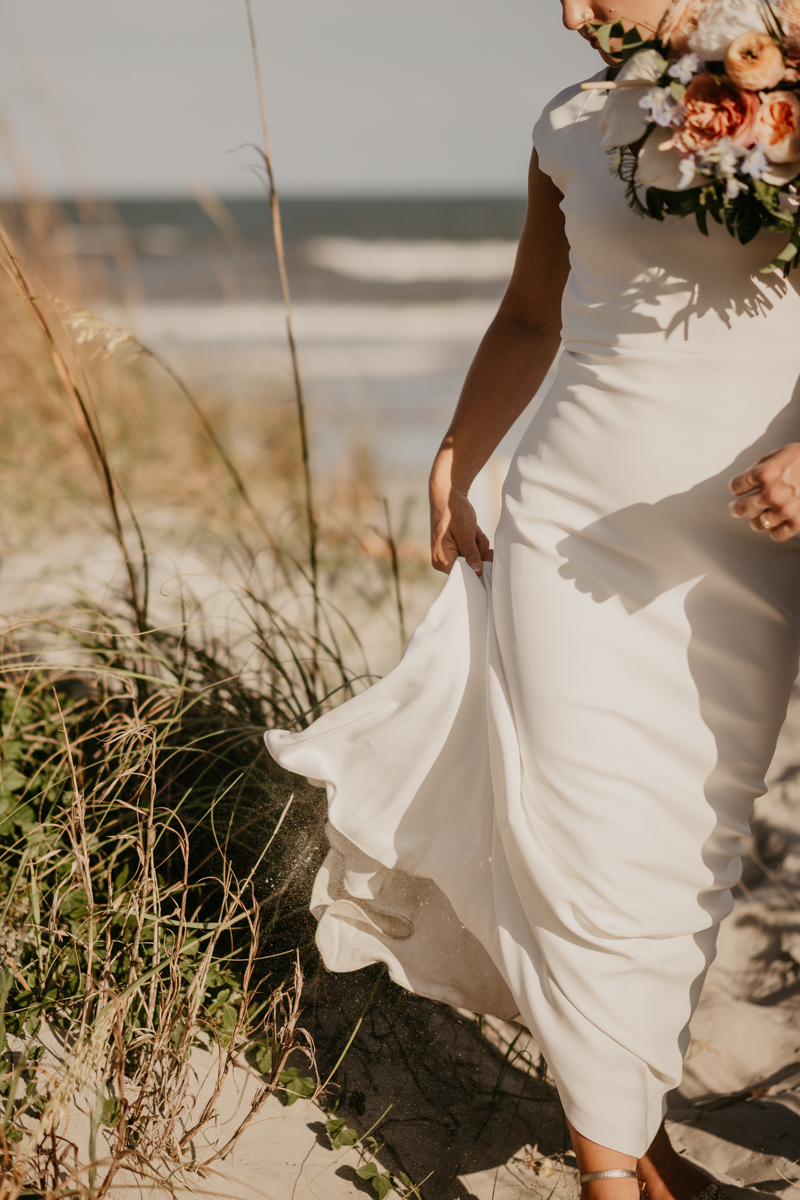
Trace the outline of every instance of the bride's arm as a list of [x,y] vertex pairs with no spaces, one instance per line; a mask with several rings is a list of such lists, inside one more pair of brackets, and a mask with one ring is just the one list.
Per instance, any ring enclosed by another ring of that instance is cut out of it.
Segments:
[[535,151],[529,173],[528,208],[512,277],[497,314],[482,341],[467,376],[454,416],[435,460],[430,479],[432,566],[448,574],[459,554],[480,574],[482,561],[492,558],[488,538],[477,526],[475,513],[466,496],[472,481],[539,388],[559,347],[561,326],[561,299],[569,268],[568,248],[560,205],[561,194],[549,178],[540,171]]

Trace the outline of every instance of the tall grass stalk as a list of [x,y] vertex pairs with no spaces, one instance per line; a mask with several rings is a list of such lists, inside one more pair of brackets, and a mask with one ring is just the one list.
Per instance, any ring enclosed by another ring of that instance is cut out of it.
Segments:
[[383,502],[386,525],[386,541],[390,556],[392,578],[393,582],[398,621],[398,628],[401,653],[405,647],[407,639],[404,607],[402,593],[398,547],[393,531],[388,498],[384,498]]
[[245,0],[252,56],[258,94],[263,143],[261,153],[266,170],[275,249],[284,306],[287,336],[292,366],[295,400],[299,426],[304,477],[309,547],[309,561],[314,604],[314,629],[318,632],[318,608],[319,604],[318,573],[317,530],[313,499],[313,482],[305,404],[294,331],[291,298],[286,265],[279,195],[276,187],[266,107],[251,0]]

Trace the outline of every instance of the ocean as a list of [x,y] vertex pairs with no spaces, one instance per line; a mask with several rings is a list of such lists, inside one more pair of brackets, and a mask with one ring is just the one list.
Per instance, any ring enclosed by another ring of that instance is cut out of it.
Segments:
[[[423,511],[426,479],[435,450],[452,414],[465,372],[508,281],[526,206],[523,197],[289,198],[282,202],[286,257],[300,362],[309,411],[315,467],[320,472],[336,472],[357,453],[368,456],[380,490],[398,503],[412,496]],[[197,199],[118,199],[87,212],[73,202],[63,205],[63,222],[53,231],[52,254],[78,261],[90,297],[101,311],[173,361],[191,379],[202,379],[225,393],[244,388],[270,402],[289,393],[291,380],[281,293],[267,199],[227,199],[198,195]],[[499,489],[510,454],[530,411],[508,436],[474,488],[474,498],[486,525],[496,521]]]

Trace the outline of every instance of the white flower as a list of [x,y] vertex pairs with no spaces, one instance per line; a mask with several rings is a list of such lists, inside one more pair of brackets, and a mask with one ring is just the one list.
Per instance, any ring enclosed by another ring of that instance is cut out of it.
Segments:
[[763,16],[764,7],[761,0],[711,0],[698,19],[696,30],[689,37],[689,48],[706,61],[723,61],[729,45],[740,34],[748,32],[763,32],[767,28]]
[[729,199],[734,199],[738,196],[740,192],[746,190],[748,185],[739,180],[734,177],[729,177],[726,182],[726,194]]
[[651,88],[638,102],[640,108],[649,113],[651,120],[661,127],[665,127],[679,123],[676,119],[682,106],[674,98],[668,88],[660,87]]
[[712,166],[716,168],[715,172],[718,178],[732,178],[738,169],[740,154],[729,137],[724,137],[711,147],[705,150],[700,156],[700,161],[703,166]]
[[693,156],[689,155],[680,158],[677,165],[680,179],[680,186],[678,191],[692,186],[695,181],[697,173],[697,163]]
[[673,134],[670,130],[655,128],[644,143],[638,154],[636,177],[638,183],[645,187],[652,186],[671,191],[680,191],[696,186],[705,181],[703,177],[697,174],[694,157],[681,155],[675,148],[662,149],[662,144],[671,141]]
[[669,76],[677,80],[684,85],[688,84],[693,76],[700,73],[704,70],[704,62],[697,53],[686,53],[669,67],[668,72]]
[[744,154],[740,164],[740,171],[745,174],[749,175],[754,179],[760,179],[769,166],[769,161],[764,150],[763,145],[757,144]]
[[[644,135],[648,122],[639,104],[642,93],[637,87],[613,89],[608,95],[598,119],[599,128],[602,138],[601,146],[607,149],[634,143]],[[631,57],[619,72],[616,82],[631,81],[655,84],[665,69],[665,60],[654,50],[648,49],[639,52]]]

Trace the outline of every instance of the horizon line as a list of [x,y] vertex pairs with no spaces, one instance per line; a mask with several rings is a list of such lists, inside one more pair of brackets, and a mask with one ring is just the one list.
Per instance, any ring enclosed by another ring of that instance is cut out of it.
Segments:
[[[481,190],[454,189],[450,190],[415,190],[399,189],[395,191],[384,190],[344,191],[282,191],[279,196],[281,204],[299,202],[334,203],[338,202],[423,201],[526,201],[526,192],[499,189]],[[199,203],[198,197],[190,191],[182,192],[171,190],[161,192],[153,190],[140,192],[48,192],[44,191],[31,193],[0,192],[0,204],[12,204],[36,202],[59,204],[86,203],[113,203],[164,202]],[[208,193],[224,203],[256,202],[267,203],[267,196],[256,193],[212,191]]]

